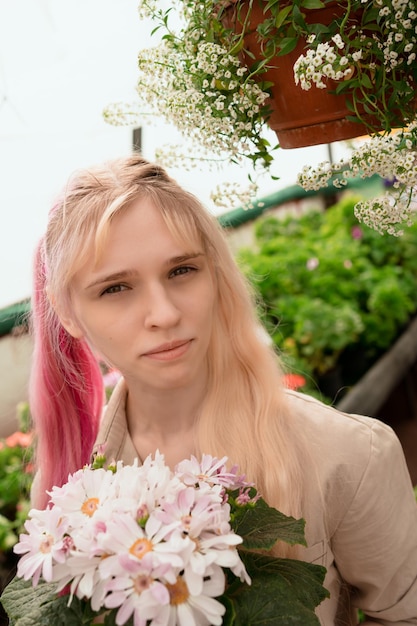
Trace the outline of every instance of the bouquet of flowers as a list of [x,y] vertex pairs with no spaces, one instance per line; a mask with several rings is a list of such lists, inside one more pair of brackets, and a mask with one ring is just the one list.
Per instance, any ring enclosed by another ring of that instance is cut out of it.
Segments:
[[27,534],[21,534],[14,551],[21,555],[16,578],[1,597],[9,616],[11,625],[36,624],[72,625],[91,624],[146,626],[197,626],[231,624],[319,624],[313,609],[329,594],[322,586],[325,568],[289,559],[277,559],[260,552],[270,549],[278,538],[291,544],[304,543],[303,521],[290,518],[271,508],[261,499],[253,486],[237,473],[237,467],[227,470],[226,457],[220,460],[204,454],[201,463],[193,457],[180,463],[173,473],[165,463],[163,455],[156,453],[155,457],[148,457],[143,464],[124,465],[121,461],[104,468],[105,456],[99,455],[93,464],[74,473],[62,487],[52,487],[48,509],[44,510],[33,509],[25,525]]

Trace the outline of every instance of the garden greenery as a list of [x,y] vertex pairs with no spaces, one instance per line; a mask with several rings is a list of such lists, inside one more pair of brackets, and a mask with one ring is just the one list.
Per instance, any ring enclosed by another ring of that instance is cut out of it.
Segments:
[[289,216],[282,218],[267,216],[259,218],[254,224],[255,244],[238,252],[238,261],[258,292],[260,314],[275,344],[280,351],[289,370],[304,375],[309,383],[304,389],[312,393],[317,393],[324,376],[337,369],[341,372],[343,384],[354,384],[360,376],[395,340],[417,309],[417,223],[409,228],[401,238],[382,237],[374,230],[358,223],[353,213],[353,206],[360,200],[358,196],[349,195],[327,211],[310,211],[300,216]]

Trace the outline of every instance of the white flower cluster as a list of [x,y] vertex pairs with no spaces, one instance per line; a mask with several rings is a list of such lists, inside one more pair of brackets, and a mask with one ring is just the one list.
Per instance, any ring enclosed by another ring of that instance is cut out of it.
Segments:
[[[214,171],[218,175],[222,168],[222,162],[213,158],[213,155],[196,146],[192,146],[189,142],[185,141],[181,144],[166,144],[155,149],[155,159],[167,168],[176,168],[180,162],[182,167],[186,172],[194,169],[198,164],[205,163],[209,172]],[[246,184],[239,182],[228,181],[223,181],[214,186],[210,194],[210,198],[216,207],[222,208],[226,210],[232,210],[239,206],[245,209],[253,208],[256,196],[259,190],[259,176],[254,180],[253,175]]]
[[[158,0],[139,0],[139,15],[141,19],[151,18],[157,25],[153,32],[163,32],[164,36],[158,46],[141,50],[138,56],[139,76],[137,86],[138,101],[134,104],[115,103],[105,108],[104,117],[107,122],[116,125],[143,124],[159,118],[178,129],[184,139],[181,146],[167,145],[158,147],[154,158],[165,167],[182,167],[188,170],[203,162],[221,169],[225,163],[240,166],[251,159],[251,170],[255,176],[267,172],[272,159],[270,154],[275,147],[271,147],[266,137],[265,117],[270,111],[268,102],[269,94],[260,87],[241,60],[237,49],[231,44],[228,48],[212,41],[203,25],[208,23],[214,14],[211,0],[192,2],[185,0],[173,0],[169,8]],[[217,191],[212,192],[223,208],[231,209],[240,203],[246,206],[253,200],[256,186],[252,181],[240,193],[228,192],[222,199]]]
[[[294,65],[294,77],[296,85],[300,84],[301,88],[305,90],[309,90],[313,83],[317,88],[326,89],[327,86],[323,79],[330,79],[339,81],[352,74],[352,55],[340,55],[339,50],[342,46],[338,40],[336,40],[337,47],[331,45],[327,42],[318,44],[316,49],[309,48],[305,55],[300,55]],[[359,60],[361,51],[355,55]]]
[[[381,7],[379,11],[379,32],[386,32],[386,38],[358,29],[348,35],[346,40],[342,39],[341,34],[336,34],[332,39],[335,46],[327,42],[320,42],[308,49],[305,55],[300,55],[294,65],[294,75],[295,83],[308,91],[313,85],[324,90],[327,86],[324,80],[329,79],[336,81],[345,80],[355,74],[360,77],[362,68],[375,66],[374,57],[374,47],[379,50],[382,54],[386,71],[390,72],[402,64],[410,66],[416,60],[417,38],[417,32],[414,25],[417,16],[415,0],[375,0],[375,5]],[[311,37],[308,42],[313,45],[316,37]],[[358,47],[359,42],[363,43],[363,47]]]
[[414,26],[417,15],[416,9],[417,9],[416,3],[412,0],[390,0],[390,3],[385,0],[376,0],[376,5],[381,7],[379,11],[379,15],[381,19],[385,19],[389,29],[386,39],[378,44],[383,52],[387,69],[393,69],[404,63],[410,65],[416,60],[417,33]]
[[159,4],[158,0],[146,0],[144,1],[140,1],[138,5],[138,14],[140,19],[145,19],[151,17],[155,13],[159,12]]
[[200,464],[194,457],[179,464],[174,473],[165,465],[164,457],[157,453],[154,460],[149,456],[142,466],[117,464],[115,471],[87,467],[73,474],[65,485],[50,492],[50,504],[46,510],[32,510],[25,526],[28,534],[22,534],[14,552],[22,555],[18,565],[18,576],[31,579],[36,586],[40,577],[49,582],[57,581],[57,591],[70,587],[69,603],[75,595],[89,600],[94,611],[117,609],[116,624],[123,625],[133,614],[134,626],[221,625],[225,608],[216,598],[225,591],[224,568],[228,568],[242,581],[251,584],[236,547],[242,540],[231,528],[227,489],[240,489],[243,506],[248,502],[248,485],[236,475],[236,467],[229,472],[225,468],[226,458],[219,460],[205,454]]
[[103,117],[107,123],[118,126],[121,125],[127,126],[139,124],[143,114],[139,107],[138,103],[114,102],[107,106],[103,111]]
[[[158,151],[157,159],[165,166],[190,168],[199,162],[242,165],[250,160],[255,180],[269,171],[275,147],[268,142],[265,123],[271,112],[268,90],[272,83],[262,81],[264,69],[274,64],[275,42],[268,29],[276,9],[273,1],[257,31],[265,56],[248,67],[242,65],[242,51],[252,56],[245,48],[245,39],[227,25],[227,7],[231,4],[240,6],[240,0],[231,3],[208,0],[173,0],[169,3],[159,0],[139,0],[139,14],[152,20],[153,31],[163,35],[159,46],[140,51],[138,59],[140,73],[137,89],[139,100],[136,107],[115,105],[104,112],[107,121],[118,124],[140,118],[136,111],[163,118],[179,130],[184,139],[182,147],[165,147]],[[388,135],[392,128],[405,127],[414,116],[417,43],[417,0],[352,0],[346,13],[337,18],[325,29],[319,24],[309,23],[307,30],[297,32],[306,38],[306,49],[293,66],[295,83],[303,89],[333,89],[345,99],[353,117],[362,122],[372,134],[382,131]],[[406,145],[380,144],[381,137],[375,137],[375,146],[384,150],[375,157],[371,143],[368,156],[366,149],[345,166],[354,174],[367,175],[366,170],[400,182],[390,200],[384,205],[384,212],[397,211],[398,220],[410,208],[413,196],[407,192],[404,172],[412,172]],[[257,188],[250,173],[251,185],[243,192],[224,184],[213,192],[212,200],[223,209],[239,205],[250,206]],[[307,168],[300,175],[302,184],[319,190],[341,167],[323,164],[313,171]],[[281,36],[293,38],[290,16],[278,28],[278,42]],[[340,187],[347,183],[343,174],[334,183]]]
[[402,235],[401,225],[410,224],[416,199],[417,185],[417,119],[408,128],[393,135],[376,135],[353,150],[349,159],[333,164],[326,162],[321,163],[315,168],[306,165],[298,177],[299,184],[306,190],[318,190],[332,181],[334,186],[343,188],[350,176],[370,177],[377,174],[392,184],[391,190],[386,192],[384,196],[372,200],[359,202],[355,208],[355,214],[359,219],[379,232],[395,235]]
[[148,110],[162,117],[181,131],[189,140],[201,145],[207,152],[222,158],[227,156],[237,159],[251,148],[254,127],[260,132],[263,124],[259,119],[259,113],[268,96],[253,80],[242,80],[247,69],[239,64],[239,60],[217,44],[206,42],[185,42],[185,48],[179,53],[167,40],[157,48],[142,50],[138,58],[140,74],[137,87],[140,104]]
[[354,212],[357,218],[364,223],[378,231],[381,234],[387,233],[396,236],[401,236],[404,232],[404,225],[410,226],[412,222],[411,207],[409,194],[402,192],[395,197],[389,194],[379,198],[375,198],[367,202],[361,201],[355,205]]
[[[236,207],[240,205],[244,210],[248,210],[254,206],[253,202],[259,188],[258,184],[253,181],[244,188],[240,183],[228,181],[224,181],[216,186],[211,193],[210,196],[215,205],[227,209],[231,207]],[[259,202],[256,206],[260,206]]]

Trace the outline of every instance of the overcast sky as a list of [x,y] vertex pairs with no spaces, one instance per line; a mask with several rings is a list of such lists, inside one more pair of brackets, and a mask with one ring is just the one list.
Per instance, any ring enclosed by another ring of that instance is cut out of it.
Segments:
[[[136,76],[136,58],[138,50],[154,43],[149,36],[149,28],[137,19],[137,0],[0,0],[0,309],[29,296],[31,287],[31,259],[36,242],[44,230],[50,204],[68,176],[77,168],[129,153],[131,149],[132,129],[108,126],[102,119],[102,110],[109,102],[134,100]],[[297,173],[304,163],[315,163],[328,157],[326,145],[302,150],[278,151],[273,172],[281,177],[279,181],[266,181],[261,191],[263,195],[295,183]],[[216,175],[207,173],[171,171],[182,184],[195,193],[215,212],[209,201],[209,193]],[[143,154],[152,160],[155,147],[174,133],[162,124],[143,128]],[[230,177],[237,177],[235,170],[230,170]]]

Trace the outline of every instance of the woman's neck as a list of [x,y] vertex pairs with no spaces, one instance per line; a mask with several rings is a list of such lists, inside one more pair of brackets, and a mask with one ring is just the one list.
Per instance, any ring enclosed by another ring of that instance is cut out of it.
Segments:
[[128,390],[126,410],[129,432],[136,449],[142,461],[147,456],[158,450],[165,455],[165,460],[172,468],[180,461],[195,453],[195,427],[205,395],[205,389],[189,388],[170,390],[143,390],[134,385],[128,385]]

